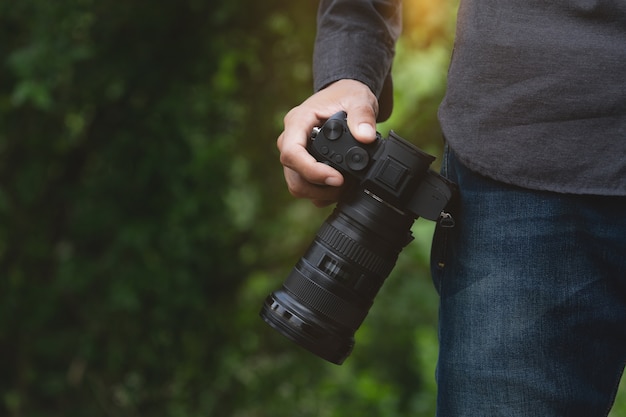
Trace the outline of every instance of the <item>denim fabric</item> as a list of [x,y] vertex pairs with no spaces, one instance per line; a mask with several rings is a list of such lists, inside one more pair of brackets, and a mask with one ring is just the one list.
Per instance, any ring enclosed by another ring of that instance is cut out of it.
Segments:
[[452,212],[456,227],[437,227],[433,241],[432,262],[433,281],[440,295],[440,354],[437,369],[439,417],[518,417],[591,417],[608,415],[626,360],[626,197],[580,196],[533,191],[500,183],[473,173],[458,162],[452,152],[447,152],[443,172],[460,186],[460,197]]

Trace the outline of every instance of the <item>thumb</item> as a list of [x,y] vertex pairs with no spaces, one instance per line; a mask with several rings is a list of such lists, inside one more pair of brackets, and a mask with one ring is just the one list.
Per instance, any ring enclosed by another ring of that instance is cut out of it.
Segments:
[[359,141],[365,143],[372,143],[376,138],[376,117],[375,110],[369,106],[355,108],[347,111],[347,119],[348,127],[353,136]]

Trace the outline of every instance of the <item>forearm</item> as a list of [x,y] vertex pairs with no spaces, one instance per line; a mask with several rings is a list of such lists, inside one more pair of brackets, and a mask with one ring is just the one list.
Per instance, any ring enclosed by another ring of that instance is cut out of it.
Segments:
[[318,24],[313,63],[315,92],[340,79],[354,79],[362,82],[368,86],[380,101],[380,114],[384,119],[391,111],[391,68],[395,50],[395,43],[401,31],[401,1],[395,0],[321,0],[318,15]]

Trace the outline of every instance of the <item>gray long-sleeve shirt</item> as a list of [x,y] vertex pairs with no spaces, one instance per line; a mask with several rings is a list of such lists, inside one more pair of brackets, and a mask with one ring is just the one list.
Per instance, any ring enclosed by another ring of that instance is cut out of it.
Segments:
[[[448,89],[439,111],[441,126],[447,141],[459,157],[469,168],[497,180],[528,188],[578,194],[626,195],[626,3],[622,0],[461,0],[454,51],[448,76]],[[389,112],[391,100],[390,72],[393,58],[393,46],[400,29],[400,6],[396,0],[322,0],[320,6],[314,62],[315,89],[342,78],[351,78],[365,82],[379,98],[383,115]]]

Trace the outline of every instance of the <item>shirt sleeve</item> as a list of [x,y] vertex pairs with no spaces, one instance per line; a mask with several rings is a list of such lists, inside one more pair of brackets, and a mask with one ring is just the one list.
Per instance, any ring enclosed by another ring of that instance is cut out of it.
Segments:
[[313,61],[314,89],[318,91],[335,81],[342,79],[354,79],[365,83],[379,99],[379,120],[384,120],[390,115],[393,102],[391,69],[395,51],[395,45],[401,30],[401,0],[320,0],[317,22],[317,33],[314,50]]

